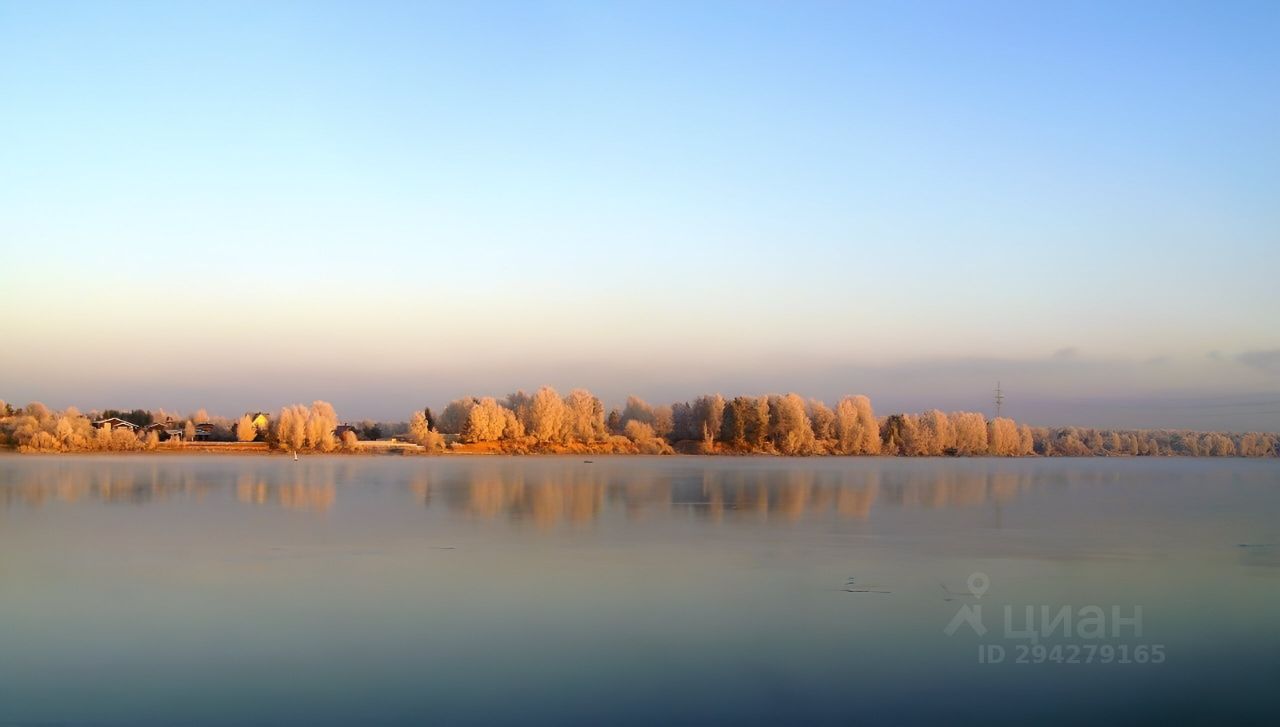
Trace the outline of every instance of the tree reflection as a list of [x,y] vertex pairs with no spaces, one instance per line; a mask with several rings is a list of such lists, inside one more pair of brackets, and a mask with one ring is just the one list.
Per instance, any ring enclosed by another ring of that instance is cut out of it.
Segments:
[[165,466],[157,463],[142,466],[125,462],[97,463],[87,466],[85,462],[76,460],[55,462],[47,460],[36,466],[18,468],[16,472],[6,472],[0,483],[0,507],[6,508],[15,506],[40,507],[51,503],[76,504],[84,501],[137,505],[183,497],[199,498],[215,487],[215,483],[184,467]]
[[251,474],[241,474],[237,481],[236,490],[237,500],[242,503],[258,505],[277,505],[288,509],[324,513],[332,508],[336,498],[336,488],[332,478],[332,472],[323,469],[318,472],[300,473],[290,482],[272,483]]
[[749,520],[786,523],[829,514],[841,519],[868,520],[877,504],[887,507],[936,509],[973,507],[1010,500],[1031,484],[1031,471],[988,471],[982,468],[962,469],[941,466],[933,470],[904,471],[890,463],[884,467],[862,465],[855,469],[823,468],[691,467],[689,472],[635,467],[625,462],[614,468],[561,462],[519,459],[468,463],[462,467],[436,466],[413,477],[411,491],[430,507],[430,491],[444,492],[443,502],[451,510],[482,521],[529,521],[541,529],[589,523],[614,510],[632,521],[652,515],[689,514],[708,521]]
[[141,505],[186,499],[198,503],[232,485],[237,502],[260,505],[275,505],[290,509],[318,512],[327,512],[335,504],[340,464],[325,461],[301,464],[288,468],[271,463],[263,465],[234,462],[240,473],[233,475],[232,469],[217,461],[141,461],[44,460],[37,462],[23,462],[20,466],[5,470],[0,481],[0,509],[18,506],[41,507],[54,503],[69,505],[88,503]]
[[[541,529],[589,524],[612,512],[627,520],[686,515],[711,522],[748,521],[791,523],[818,516],[866,522],[878,508],[968,508],[1011,501],[1031,486],[1034,469],[995,466],[957,466],[951,461],[902,467],[899,461],[856,460],[840,466],[812,466],[772,460],[744,460],[740,466],[694,463],[681,466],[647,466],[619,460],[595,465],[561,459],[421,460],[408,462],[409,470],[365,460],[316,458],[302,461],[148,460],[141,461],[31,460],[0,470],[0,508],[93,502],[137,505],[183,498],[199,501],[215,493],[229,491],[238,503],[314,513],[331,512],[343,488],[398,479],[416,502],[428,509],[441,507],[480,521],[528,522]],[[1079,472],[1071,475],[1072,483],[1106,482],[1116,474]]]

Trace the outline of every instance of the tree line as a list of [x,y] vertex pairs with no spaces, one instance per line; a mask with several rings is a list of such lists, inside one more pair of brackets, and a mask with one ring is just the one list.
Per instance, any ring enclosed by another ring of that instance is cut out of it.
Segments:
[[[408,422],[342,425],[333,406],[323,401],[284,407],[263,427],[248,414],[234,420],[210,416],[202,409],[185,418],[186,440],[196,424],[209,424],[210,439],[242,442],[263,441],[275,449],[328,452],[360,449],[360,440],[398,434],[432,454],[453,450],[515,453],[584,452],[632,454],[728,454],[937,456],[1277,456],[1279,437],[1274,433],[1031,427],[1003,417],[988,419],[982,413],[930,411],[877,416],[868,397],[851,394],[832,406],[794,393],[726,398],[716,393],[670,404],[654,405],[632,395],[621,408],[608,409],[587,389],[575,389],[563,396],[549,386],[530,394],[520,390],[503,398],[467,396],[451,401],[437,416],[427,407],[413,412]],[[0,443],[24,451],[94,451],[155,449],[163,445],[156,431],[98,428],[74,407],[56,413],[38,402],[17,409],[0,401]],[[175,421],[171,413],[137,410],[109,413],[134,422]]]

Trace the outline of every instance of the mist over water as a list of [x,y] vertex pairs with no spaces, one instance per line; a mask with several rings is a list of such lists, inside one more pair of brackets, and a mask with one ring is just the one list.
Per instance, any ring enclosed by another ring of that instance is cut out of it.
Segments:
[[[583,458],[216,457],[170,456],[0,456],[0,720],[124,723],[694,723],[897,723],[905,720],[1078,721],[1091,718],[1264,721],[1272,713],[1265,695],[1280,673],[1280,623],[1272,616],[1280,591],[1280,468],[1272,461],[1179,459],[1017,460],[968,459],[603,457]],[[1072,611],[1073,625],[1036,641],[1040,646],[1111,646],[1109,662],[1037,661],[1029,641],[1006,635],[1005,606],[1021,630],[1026,608]],[[1107,615],[1106,638],[1083,638],[1080,610],[1096,605]],[[982,605],[985,635],[967,626],[945,632],[961,608]],[[1000,663],[978,663],[979,649],[994,644],[1008,652]],[[1165,654],[1159,664],[1132,658],[1155,645]],[[970,587],[979,572],[990,582],[979,598]],[[1126,621],[1141,610],[1141,633]]]

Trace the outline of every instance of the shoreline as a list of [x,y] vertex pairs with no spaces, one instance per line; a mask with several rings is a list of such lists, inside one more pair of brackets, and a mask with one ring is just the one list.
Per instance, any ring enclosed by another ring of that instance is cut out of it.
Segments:
[[[431,453],[403,449],[419,445],[408,444],[384,447],[370,447],[363,451],[335,450],[330,452],[298,451],[299,459],[322,457],[329,458],[368,457],[453,458],[495,457],[527,458],[632,457],[657,458],[749,458],[790,459],[963,460],[996,459],[1004,460],[1111,459],[1149,460],[1206,459],[1277,460],[1277,456],[1207,455],[1135,455],[1125,454],[1045,455],[1039,454],[1017,455],[889,455],[885,454],[855,455],[835,454],[789,455],[765,452],[723,452],[703,453],[679,451],[668,453],[594,452],[517,452],[488,450],[455,450]],[[293,452],[259,447],[220,447],[215,445],[186,448],[161,447],[154,450],[114,450],[59,452],[42,451],[22,452],[14,448],[0,448],[0,456],[51,458],[109,456],[113,457],[174,456],[241,456],[290,458]]]

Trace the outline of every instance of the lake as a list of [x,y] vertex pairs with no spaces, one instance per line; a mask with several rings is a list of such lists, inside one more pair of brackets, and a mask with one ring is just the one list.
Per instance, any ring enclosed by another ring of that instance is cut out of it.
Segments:
[[0,723],[257,724],[849,724],[1145,721],[1273,723],[1280,657],[1280,461],[1230,459],[980,459],[616,457],[440,457],[26,456],[0,455]]

